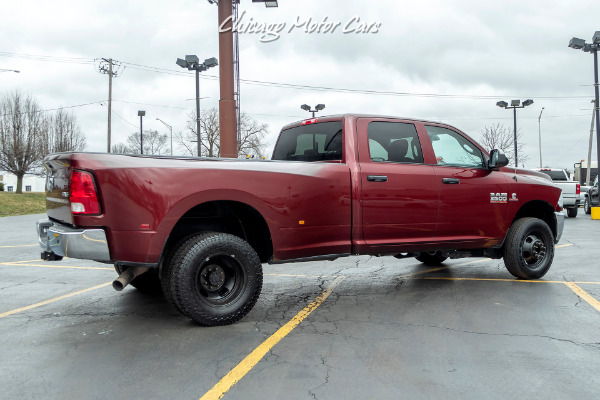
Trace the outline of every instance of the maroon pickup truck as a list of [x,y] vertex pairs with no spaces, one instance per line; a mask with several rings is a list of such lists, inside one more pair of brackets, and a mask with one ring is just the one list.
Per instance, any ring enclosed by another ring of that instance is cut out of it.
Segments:
[[113,264],[120,277],[113,284],[118,291],[130,283],[141,291],[163,292],[167,299],[184,314],[202,325],[222,325],[235,322],[250,312],[262,288],[262,264],[325,260],[352,255],[391,255],[398,258],[413,257],[427,265],[437,265],[449,258],[472,257],[503,258],[509,272],[520,279],[540,279],[550,267],[564,225],[561,192],[543,173],[507,167],[508,159],[498,150],[487,151],[462,132],[446,124],[394,117],[349,114],[316,118],[289,124],[282,129],[271,160],[264,161],[86,153],[63,153],[50,155],[43,161],[47,169],[47,220],[38,221],[37,227],[44,260],[58,260],[66,256]]

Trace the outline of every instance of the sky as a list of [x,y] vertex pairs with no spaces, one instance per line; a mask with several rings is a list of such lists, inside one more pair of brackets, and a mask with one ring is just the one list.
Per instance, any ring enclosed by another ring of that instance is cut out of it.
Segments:
[[[494,2],[473,0],[365,1],[279,0],[279,8],[266,8],[263,4],[240,0],[240,48],[241,109],[256,120],[268,124],[267,151],[270,155],[281,126],[310,116],[299,105],[324,103],[327,107],[319,114],[368,113],[441,121],[454,126],[477,139],[485,127],[500,123],[513,128],[513,112],[497,107],[495,102],[532,99],[535,104],[518,111],[518,128],[522,132],[527,168],[539,167],[540,148],[538,144],[541,129],[543,166],[572,169],[574,163],[587,158],[587,153],[594,94],[593,55],[568,48],[569,39],[576,36],[590,42],[595,31],[600,31],[597,9],[591,0],[573,2],[532,0]],[[218,8],[206,0],[174,0],[164,1],[114,0],[94,1],[56,0],[51,2],[22,0],[3,3],[0,19],[0,96],[18,90],[32,95],[45,111],[63,107],[73,112],[87,138],[87,151],[106,151],[108,76],[98,72],[100,59],[111,58],[120,64],[118,76],[113,79],[112,143],[124,143],[130,134],[139,131],[138,110],[145,110],[144,128],[170,134],[159,118],[172,126],[174,133],[185,130],[190,111],[195,109],[195,76],[175,64],[176,59],[194,53],[201,60],[218,56]],[[201,73],[201,109],[219,107],[218,67]],[[255,33],[248,29],[248,22],[276,25],[276,34]],[[310,23],[323,23],[320,31],[310,32]],[[597,160],[595,137],[592,160]],[[328,22],[337,29],[325,32]],[[184,154],[175,147],[175,154]]]

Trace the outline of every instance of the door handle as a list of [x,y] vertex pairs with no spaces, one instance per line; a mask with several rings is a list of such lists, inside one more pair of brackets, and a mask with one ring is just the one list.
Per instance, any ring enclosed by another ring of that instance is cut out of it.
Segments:
[[460,179],[456,178],[443,178],[442,181],[445,184],[458,184],[460,183]]
[[368,175],[367,177],[367,181],[376,182],[386,182],[388,181],[388,177],[386,176],[372,175]]

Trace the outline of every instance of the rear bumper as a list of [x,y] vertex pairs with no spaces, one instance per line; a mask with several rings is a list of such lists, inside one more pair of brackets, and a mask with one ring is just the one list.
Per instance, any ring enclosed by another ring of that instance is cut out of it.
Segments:
[[555,212],[556,224],[556,232],[555,243],[558,243],[562,235],[564,227],[565,215],[561,212]]
[[75,229],[65,225],[52,222],[48,220],[39,220],[36,224],[39,243],[44,251],[61,257],[68,257],[82,259],[86,259],[103,262],[111,262],[110,254],[105,231],[102,229]]

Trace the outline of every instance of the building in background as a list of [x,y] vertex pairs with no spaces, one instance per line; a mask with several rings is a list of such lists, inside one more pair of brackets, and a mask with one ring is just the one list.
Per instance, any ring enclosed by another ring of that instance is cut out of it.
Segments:
[[580,160],[582,161],[574,164],[574,169],[573,180],[577,181],[582,185],[590,185],[598,174],[598,168],[597,161],[591,161],[590,183],[587,183],[586,180],[588,164],[585,160]]
[[[22,192],[45,192],[45,177],[42,177],[30,174],[26,174],[23,179],[23,185]],[[17,184],[17,179],[16,175],[9,173],[0,171],[0,182],[4,182],[4,192],[16,192]]]

